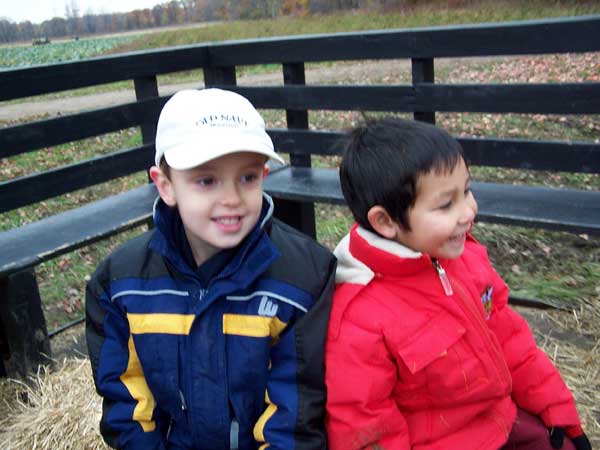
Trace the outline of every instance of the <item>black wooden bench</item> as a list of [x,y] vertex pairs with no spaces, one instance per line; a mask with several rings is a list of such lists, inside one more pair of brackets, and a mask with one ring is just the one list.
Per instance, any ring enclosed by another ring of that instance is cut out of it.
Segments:
[[[287,129],[269,129],[278,151],[290,154],[290,165],[273,169],[266,182],[266,190],[276,198],[278,216],[307,233],[315,236],[314,202],[343,203],[335,168],[311,168],[311,156],[337,155],[335,143],[341,131],[309,131],[308,111],[318,109],[402,112],[412,113],[416,119],[434,122],[436,111],[562,114],[600,114],[600,83],[533,84],[521,85],[447,85],[434,83],[434,58],[600,51],[600,16],[513,23],[289,37],[184,46],[24,69],[0,71],[0,102],[124,80],[134,80],[137,102],[36,121],[0,128],[0,158],[8,158],[25,153],[131,127],[141,128],[143,144],[52,170],[0,182],[0,214],[83,188],[147,169],[152,163],[155,126],[160,109],[168,98],[159,96],[157,75],[202,68],[205,81],[197,86],[222,86],[247,96],[259,108],[281,109],[286,111]],[[35,276],[35,267],[42,262],[149,221],[156,191],[148,184],[0,233],[0,351],[9,374],[22,376],[30,372],[51,353]],[[480,220],[600,235],[600,192],[487,183],[475,183],[474,189],[480,204]],[[471,165],[477,165],[588,173],[600,173],[600,145],[592,142],[545,142],[525,140],[461,138]],[[407,85],[362,85],[306,86],[304,64],[308,62],[395,59],[409,58],[412,63],[412,83]],[[283,83],[277,86],[237,86],[236,66],[281,63]]]
[[[478,221],[489,222],[538,228],[582,234],[600,235],[600,192],[561,188],[553,188],[482,182],[475,181],[471,184],[479,206]],[[337,169],[296,167],[289,166],[271,174],[266,181],[264,188],[277,198],[298,202],[315,202],[339,204],[345,204],[340,185]],[[596,151],[595,173],[600,173],[600,155]],[[293,221],[291,216],[287,222]],[[303,231],[311,232],[310,228]]]

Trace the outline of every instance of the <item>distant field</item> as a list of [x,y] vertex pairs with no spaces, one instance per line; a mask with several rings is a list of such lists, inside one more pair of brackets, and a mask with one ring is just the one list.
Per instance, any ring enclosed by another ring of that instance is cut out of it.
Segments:
[[128,35],[126,36],[119,36],[99,38],[90,38],[75,40],[64,40],[43,45],[23,45],[6,47],[0,48],[0,68],[17,68],[43,64],[47,64],[85,59],[106,53],[113,49],[127,44],[131,41],[136,38],[136,35]]
[[534,0],[526,1],[504,0],[473,0],[460,2],[469,6],[448,8],[448,1],[429,2],[423,6],[408,7],[399,11],[380,11],[371,9],[337,14],[300,17],[283,17],[272,20],[238,21],[225,22],[209,27],[189,28],[142,35],[129,43],[118,47],[113,51],[136,50],[177,45],[238,39],[304,34],[312,34],[380,29],[425,27],[429,26],[525,20],[554,17],[596,14],[600,13],[600,1],[578,1]]
[[431,2],[427,5],[386,12],[374,10],[346,12],[338,14],[300,17],[287,16],[270,20],[234,21],[176,25],[159,29],[151,29],[100,37],[90,37],[77,40],[56,40],[47,45],[32,46],[31,44],[0,47],[0,69],[76,60],[107,54],[205,42],[304,34],[312,34],[398,28],[408,28],[488,22],[527,20],[553,17],[600,14],[600,0],[565,0],[559,1],[535,0],[527,1],[505,0],[462,1],[469,6],[447,8],[448,1]]

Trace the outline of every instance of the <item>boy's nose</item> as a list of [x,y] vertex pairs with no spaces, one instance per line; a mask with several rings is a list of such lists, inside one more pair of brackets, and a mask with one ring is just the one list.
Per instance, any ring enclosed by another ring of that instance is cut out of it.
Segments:
[[472,194],[470,197],[465,199],[462,206],[461,215],[459,219],[461,223],[468,223],[473,222],[476,216],[478,208],[477,203]]
[[226,183],[223,190],[223,194],[221,200],[222,204],[229,206],[236,206],[240,203],[241,199],[240,195],[237,188],[234,183]]

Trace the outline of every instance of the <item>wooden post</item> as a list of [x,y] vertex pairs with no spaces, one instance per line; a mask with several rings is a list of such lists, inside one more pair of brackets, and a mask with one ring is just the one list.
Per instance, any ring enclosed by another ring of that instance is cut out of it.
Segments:
[[[138,101],[150,98],[154,98],[159,96],[157,80],[156,76],[149,76],[145,77],[139,77],[134,79],[136,98]],[[154,120],[148,120],[140,125],[142,135],[143,144],[154,143],[156,135],[156,126],[158,118],[157,116]]]
[[28,269],[0,279],[0,340],[2,340],[2,349],[3,369],[7,376],[23,379],[36,372],[39,366],[50,364],[51,348],[34,269]]
[[[136,100],[138,101],[159,96],[157,80],[156,76],[149,76],[145,77],[139,77],[134,79],[134,84],[136,96]],[[154,144],[156,136],[156,126],[158,121],[158,117],[151,120],[146,119],[140,126],[142,137],[143,144]],[[148,228],[152,228],[154,224],[152,216],[146,223]],[[152,182],[148,172],[148,181]]]
[[[434,58],[412,58],[412,78],[413,86],[420,83],[434,83]],[[436,120],[434,111],[415,111],[413,114],[414,119],[434,124]]]
[[[274,201],[276,205],[275,213],[280,219],[310,236],[316,239],[316,225],[315,218],[314,203],[278,199]],[[287,63],[283,65],[284,85],[305,85],[305,73],[304,62],[299,63]],[[286,115],[287,125],[289,129],[308,129],[308,110],[296,110],[286,109]],[[297,154],[292,152],[290,155],[290,161],[292,166],[301,167],[311,167],[311,154]]]
[[235,66],[225,66],[223,67],[206,67],[203,69],[205,86],[207,88],[211,86],[220,85],[233,85],[235,86],[237,82],[236,77],[236,71]]
[[[8,341],[4,330],[4,326],[1,319],[1,314],[0,317],[0,378],[7,376],[7,373],[4,362],[5,359],[9,359],[10,355],[10,349],[8,345]],[[0,294],[2,294],[2,297],[0,297],[0,302],[5,297],[3,289],[4,280],[0,278]]]

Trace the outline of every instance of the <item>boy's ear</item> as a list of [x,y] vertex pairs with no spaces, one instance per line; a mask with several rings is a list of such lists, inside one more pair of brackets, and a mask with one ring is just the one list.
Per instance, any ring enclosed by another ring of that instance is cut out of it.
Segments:
[[265,163],[263,170],[263,178],[264,178],[269,174],[270,170],[269,166]]
[[385,238],[390,239],[394,239],[397,237],[399,230],[399,225],[391,217],[385,208],[379,205],[375,205],[368,210],[367,217],[370,225],[376,232]]
[[149,170],[149,174],[156,187],[161,198],[168,206],[172,207],[176,205],[176,200],[171,182],[167,175],[157,166],[152,166]]

